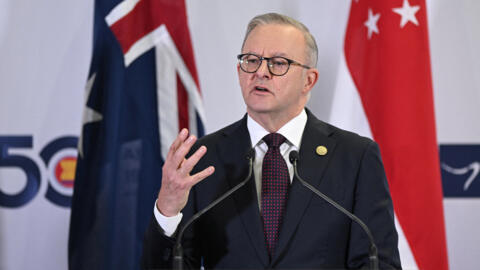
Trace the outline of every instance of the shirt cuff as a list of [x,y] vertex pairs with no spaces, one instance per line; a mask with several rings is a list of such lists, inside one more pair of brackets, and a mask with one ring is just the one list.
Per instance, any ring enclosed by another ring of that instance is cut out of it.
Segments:
[[155,200],[154,211],[154,215],[157,222],[164,231],[164,234],[169,237],[171,237],[175,232],[183,216],[182,212],[177,214],[177,215],[171,217],[167,217],[161,214],[157,207],[157,203]]

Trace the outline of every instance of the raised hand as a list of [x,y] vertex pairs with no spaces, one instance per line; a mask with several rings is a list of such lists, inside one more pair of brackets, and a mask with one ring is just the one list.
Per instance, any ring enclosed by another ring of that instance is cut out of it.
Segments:
[[185,206],[187,202],[189,193],[193,186],[207,177],[214,173],[214,167],[210,166],[194,175],[190,175],[191,170],[204,155],[208,149],[202,145],[196,152],[187,159],[185,157],[195,142],[197,138],[193,135],[188,136],[188,129],[183,129],[172,144],[167,155],[165,162],[162,169],[162,182],[160,191],[158,195],[157,204],[157,209],[166,217],[177,215]]

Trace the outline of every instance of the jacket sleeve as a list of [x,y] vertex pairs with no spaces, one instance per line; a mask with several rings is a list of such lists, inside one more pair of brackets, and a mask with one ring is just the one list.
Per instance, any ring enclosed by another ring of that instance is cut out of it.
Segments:
[[167,269],[172,267],[172,249],[176,240],[172,237],[168,237],[164,234],[163,230],[157,222],[154,216],[152,216],[150,223],[148,227],[144,238],[143,247],[143,251],[141,261],[141,269]]
[[[173,249],[178,233],[178,229],[171,238],[165,235],[163,230],[153,215],[152,218],[145,234],[143,245],[143,249],[141,261],[141,269],[146,269],[150,270],[157,269],[171,269],[173,265]],[[189,241],[192,234],[190,230],[187,230],[184,237],[184,241],[182,243],[184,250],[184,269],[200,269],[200,260],[194,258],[194,248],[192,244],[195,241]],[[183,219],[180,227],[184,225]]]

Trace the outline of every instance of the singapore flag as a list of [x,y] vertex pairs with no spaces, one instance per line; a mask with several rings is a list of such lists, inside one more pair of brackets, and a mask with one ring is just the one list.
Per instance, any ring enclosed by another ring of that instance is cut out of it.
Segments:
[[373,138],[379,144],[394,204],[397,226],[400,236],[400,255],[404,269],[448,269],[448,264],[439,159],[436,136],[426,6],[425,0],[352,0],[344,44],[344,48],[330,122],[339,126]]

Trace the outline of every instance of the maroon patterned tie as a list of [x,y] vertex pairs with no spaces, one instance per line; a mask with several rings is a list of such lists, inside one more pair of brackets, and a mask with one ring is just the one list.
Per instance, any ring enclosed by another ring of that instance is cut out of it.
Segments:
[[285,206],[289,184],[289,175],[287,165],[284,159],[280,153],[279,147],[286,139],[281,134],[275,133],[271,133],[262,138],[268,144],[268,150],[264,157],[262,167],[262,212],[264,232],[267,246],[270,257],[273,257],[279,234],[279,231]]

